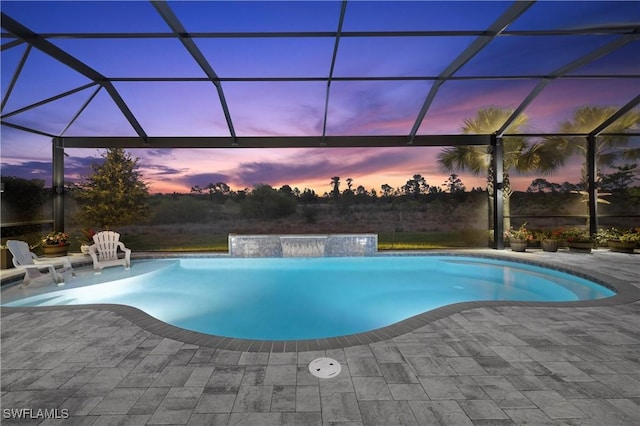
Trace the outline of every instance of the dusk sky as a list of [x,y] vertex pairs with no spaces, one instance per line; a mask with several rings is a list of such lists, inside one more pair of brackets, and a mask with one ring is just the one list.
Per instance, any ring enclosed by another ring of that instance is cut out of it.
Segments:
[[[175,37],[104,38],[54,37],[61,33],[172,33],[150,2],[1,1],[1,11],[36,33],[47,35],[49,41],[103,75],[116,80],[113,85],[149,136],[230,136],[216,89],[199,65]],[[442,185],[447,175],[434,161],[440,147],[264,149],[149,149],[128,150],[139,162],[152,192],[188,192],[192,186],[224,181],[236,190],[262,183],[314,189],[320,194],[330,190],[330,177],[353,178],[354,184],[378,191],[383,183],[400,188],[414,173],[422,174],[430,185]],[[327,84],[335,42],[332,36],[294,37],[193,37],[195,44],[219,77],[237,136],[322,136]],[[326,136],[409,135],[434,79],[478,37],[474,35],[448,35],[385,37],[344,36],[339,41],[333,74],[328,101]],[[446,81],[440,88],[419,128],[418,134],[461,134],[464,121],[482,107],[516,108],[544,76],[621,37],[613,34],[551,36],[511,35],[497,37],[453,75],[474,78]],[[95,85],[16,114],[12,112],[90,83],[90,79],[33,48],[9,97],[5,96],[25,50],[25,43],[1,51],[2,120],[56,136],[137,136],[107,92]],[[560,122],[570,119],[575,110],[584,105],[622,107],[640,93],[640,39],[636,38],[620,48],[570,72],[569,76],[591,76],[595,78],[565,78],[554,80],[524,109],[529,123],[522,133],[558,132]],[[188,33],[248,32],[337,32],[341,1],[263,2],[167,2]],[[512,2],[348,1],[342,31],[484,31],[511,6]],[[631,26],[640,27],[640,1],[546,2],[535,3],[506,29],[512,31],[545,30]],[[51,138],[2,125],[0,148],[2,175],[51,180]],[[101,153],[95,149],[66,149],[65,176],[69,183],[83,178]],[[549,181],[579,181],[580,159]],[[460,173],[467,188],[485,185],[485,177]],[[305,81],[229,81],[228,79],[299,77]],[[513,179],[515,187],[524,190],[536,175]],[[191,81],[132,81],[142,77],[181,78]],[[3,29],[2,45],[13,40]],[[416,79],[390,80],[386,77],[412,77]],[[367,77],[372,79],[358,82],[349,77]],[[76,113],[80,116],[69,126]]]

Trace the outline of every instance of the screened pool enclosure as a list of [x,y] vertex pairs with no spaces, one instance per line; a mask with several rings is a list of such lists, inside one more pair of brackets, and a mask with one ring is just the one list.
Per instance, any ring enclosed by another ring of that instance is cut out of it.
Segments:
[[[503,235],[505,215],[518,218],[505,208],[520,171],[523,181],[541,180],[573,163],[575,181],[581,180],[586,222],[591,233],[598,231],[602,194],[611,190],[601,186],[601,178],[625,169],[628,187],[638,187],[636,172],[640,141],[640,1],[502,1],[498,2],[372,1],[239,1],[46,1],[42,2],[2,1],[2,175],[41,178],[51,187],[53,229],[64,230],[66,187],[81,178],[75,167],[98,149],[121,147],[168,173],[178,173],[180,153],[193,150],[215,162],[243,149],[259,160],[281,149],[293,150],[300,162],[296,170],[304,170],[307,157],[325,150],[338,158],[356,154],[364,164],[371,154],[380,164],[397,154],[422,156],[424,163],[440,161],[441,170],[478,176],[486,196],[484,218],[477,221],[494,235]],[[484,168],[476,170],[460,156],[446,167],[442,153],[469,153],[473,147],[486,147]],[[529,170],[514,165],[509,146],[515,140],[522,142],[518,155],[529,155]],[[616,212],[627,221],[637,220],[637,212]],[[494,111],[501,112],[483,126],[475,125]],[[3,218],[3,230],[22,221]],[[567,144],[575,147],[573,160],[565,158]],[[493,247],[503,248],[502,238],[494,238]],[[533,209],[528,215],[544,216],[546,212]],[[328,188],[331,175],[322,175]]]

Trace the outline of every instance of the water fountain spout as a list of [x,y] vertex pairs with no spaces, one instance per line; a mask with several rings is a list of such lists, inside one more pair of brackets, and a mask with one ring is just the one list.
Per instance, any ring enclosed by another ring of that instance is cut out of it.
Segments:
[[327,236],[315,235],[289,235],[287,236],[280,236],[280,240],[282,248],[282,257],[323,257],[325,254],[325,248]]

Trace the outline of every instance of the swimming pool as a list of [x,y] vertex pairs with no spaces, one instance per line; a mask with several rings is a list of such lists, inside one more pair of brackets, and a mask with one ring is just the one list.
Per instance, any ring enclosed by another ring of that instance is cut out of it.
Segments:
[[456,256],[378,256],[343,258],[197,258],[136,261],[129,272],[114,267],[97,276],[91,273],[69,282],[66,288],[34,295],[17,291],[13,295],[3,292],[3,306],[42,306],[88,304],[121,304],[135,307],[164,322],[185,329],[207,334],[244,339],[273,340],[315,339],[354,334],[381,328],[433,309],[460,302],[495,300],[560,302],[598,299],[616,295],[613,291],[588,280],[561,272],[531,265],[492,259]]

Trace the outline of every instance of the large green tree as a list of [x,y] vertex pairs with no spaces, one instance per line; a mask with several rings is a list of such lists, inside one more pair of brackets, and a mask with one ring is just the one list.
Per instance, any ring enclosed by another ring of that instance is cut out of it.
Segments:
[[[438,161],[443,170],[450,172],[469,170],[476,175],[487,174],[490,196],[492,191],[491,167],[491,151],[489,147],[483,146],[454,146],[443,149],[438,155]],[[527,143],[523,137],[508,137],[503,139],[504,167],[503,181],[504,187],[504,229],[509,229],[511,225],[510,218],[510,198],[512,194],[509,179],[509,174],[511,170],[528,171],[536,167],[540,159],[538,155],[524,155],[528,149]],[[493,134],[502,126],[513,113],[511,109],[495,107],[486,107],[478,110],[474,117],[465,119],[462,130],[466,134]],[[527,124],[528,119],[524,114],[520,114],[507,128],[506,133],[519,133]],[[547,161],[554,161],[550,157]]]
[[133,158],[122,148],[109,148],[102,155],[103,161],[91,164],[92,172],[79,186],[79,190],[75,192],[75,197],[80,203],[80,216],[81,222],[88,226],[95,226],[101,229],[106,229],[141,222],[148,218],[150,211],[148,202],[149,196],[147,185],[142,178],[137,158]]
[[424,177],[419,174],[414,174],[412,179],[408,180],[402,188],[404,192],[407,196],[412,196],[417,199],[423,193],[428,193],[429,187]]
[[638,176],[640,174],[640,170],[638,170],[638,164],[625,164],[622,166],[615,166],[616,171],[609,174],[603,174],[599,176],[599,182],[601,189],[608,191],[616,191],[618,192],[628,190],[636,181],[640,180]]
[[466,188],[462,181],[457,174],[454,173],[449,175],[448,179],[443,184],[448,192],[452,194],[456,193],[465,192]]
[[255,186],[251,192],[247,196],[241,207],[241,211],[246,217],[262,219],[276,219],[286,217],[295,214],[297,208],[297,204],[295,198],[281,191],[279,191],[266,184],[260,184]]

